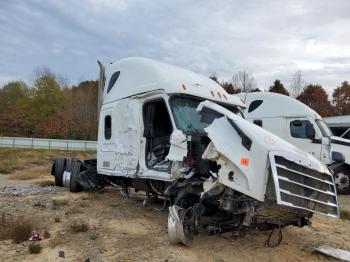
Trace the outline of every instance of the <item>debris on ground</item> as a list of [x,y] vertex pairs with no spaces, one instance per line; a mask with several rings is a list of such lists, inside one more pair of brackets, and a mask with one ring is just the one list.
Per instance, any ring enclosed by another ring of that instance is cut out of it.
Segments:
[[64,251],[58,251],[58,256],[62,258],[65,258],[65,254]]
[[44,238],[42,237],[41,237],[39,233],[34,233],[29,239],[29,241],[35,242],[36,241],[40,241]]
[[345,250],[340,249],[325,245],[318,246],[320,247],[315,248],[316,251],[322,254],[333,258],[338,259],[342,261],[346,261],[350,262],[350,252]]

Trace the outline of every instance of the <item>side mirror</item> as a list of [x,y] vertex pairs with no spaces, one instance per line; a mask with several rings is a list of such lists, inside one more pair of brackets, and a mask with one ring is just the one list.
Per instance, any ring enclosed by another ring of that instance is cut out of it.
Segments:
[[315,130],[312,124],[311,123],[307,123],[306,126],[306,136],[311,139],[314,139],[315,137]]
[[340,152],[333,151],[331,155],[332,156],[332,160],[335,162],[344,163],[345,161],[345,156]]

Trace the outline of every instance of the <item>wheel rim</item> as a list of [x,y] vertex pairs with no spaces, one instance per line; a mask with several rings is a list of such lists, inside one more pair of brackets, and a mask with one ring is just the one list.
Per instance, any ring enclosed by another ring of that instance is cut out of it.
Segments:
[[168,237],[170,242],[174,244],[179,243],[181,243],[187,246],[191,244],[192,240],[192,236],[191,232],[189,232],[187,225],[184,224],[186,215],[186,210],[178,207],[179,206],[174,205],[170,207],[169,206],[168,227]]
[[349,188],[350,184],[350,177],[343,173],[344,172],[340,172],[335,175],[335,182],[337,189],[343,190]]

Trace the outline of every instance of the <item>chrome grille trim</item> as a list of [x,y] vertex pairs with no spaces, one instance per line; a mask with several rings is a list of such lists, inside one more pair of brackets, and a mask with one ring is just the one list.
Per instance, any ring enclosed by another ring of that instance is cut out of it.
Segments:
[[336,194],[330,191],[323,191],[319,189],[311,187],[312,186],[309,186],[296,182],[282,176],[278,176],[279,181],[280,180],[283,180],[287,182],[302,186],[303,187],[311,189],[319,192],[322,193],[334,196],[336,196]]
[[297,174],[317,180],[321,182],[327,183],[331,185],[333,185],[333,183],[328,181],[324,180],[308,175],[295,170],[290,169],[282,165],[278,164],[276,164],[276,166],[284,169]]
[[295,194],[292,193],[286,190],[282,189],[280,189],[280,192],[293,196],[297,197],[301,197],[301,198],[309,200],[315,202],[322,204],[324,204],[332,206],[337,207],[338,205],[331,202],[325,202],[321,201],[306,197]]
[[282,151],[270,151],[269,155],[273,180],[275,187],[277,205],[278,204],[304,210],[332,217],[339,217],[339,207],[337,201],[336,189],[334,183],[333,177],[329,172],[329,171],[316,163],[299,157],[298,155]]

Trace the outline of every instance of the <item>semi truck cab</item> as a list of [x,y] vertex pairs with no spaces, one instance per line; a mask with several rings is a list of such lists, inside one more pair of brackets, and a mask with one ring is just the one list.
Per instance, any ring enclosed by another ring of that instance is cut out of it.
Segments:
[[73,191],[98,189],[106,185],[115,186],[128,196],[129,192],[144,192],[145,201],[156,198],[164,201],[164,207],[169,206],[168,227],[168,235],[171,243],[190,244],[193,235],[204,233],[211,234],[253,228],[268,229],[281,228],[288,225],[301,226],[309,225],[313,212],[331,217],[338,217],[339,213],[335,185],[328,167],[315,158],[270,132],[258,127],[244,119],[242,112],[246,105],[237,97],[230,95],[218,84],[205,76],[174,66],[144,58],[124,58],[105,67],[100,62],[99,123],[97,160],[79,160],[60,158],[55,160],[52,170],[57,185],[64,185]]
[[321,116],[309,107],[295,99],[284,95],[268,92],[255,92],[251,93],[242,93],[237,95],[248,105],[244,110],[244,115],[246,119],[265,129],[270,131],[318,159],[327,165],[333,170],[338,193],[350,194],[350,140],[334,136],[331,130]]

